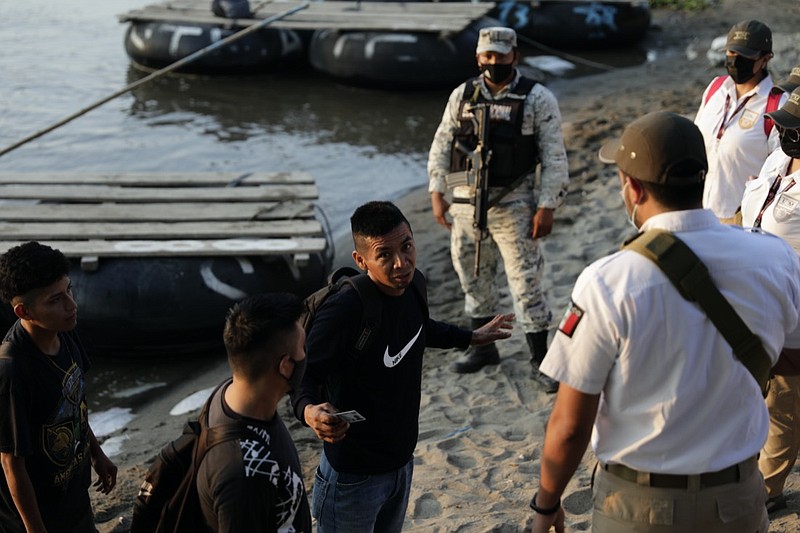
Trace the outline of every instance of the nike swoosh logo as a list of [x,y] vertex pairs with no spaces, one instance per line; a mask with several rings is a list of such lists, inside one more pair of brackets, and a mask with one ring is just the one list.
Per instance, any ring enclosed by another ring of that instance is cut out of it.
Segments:
[[402,360],[412,347],[418,338],[422,330],[422,324],[417,333],[407,344],[400,352],[393,356],[390,356],[388,346],[388,344],[386,348],[383,359],[384,365],[388,368],[392,368],[396,366]]

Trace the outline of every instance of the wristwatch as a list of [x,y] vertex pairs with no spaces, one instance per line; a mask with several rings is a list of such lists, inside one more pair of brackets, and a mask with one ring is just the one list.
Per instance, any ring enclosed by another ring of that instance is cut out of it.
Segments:
[[555,505],[549,508],[545,508],[539,507],[536,503],[536,498],[538,494],[538,490],[534,495],[530,502],[530,508],[539,514],[544,515],[551,515],[557,512],[561,507],[561,502],[560,497]]

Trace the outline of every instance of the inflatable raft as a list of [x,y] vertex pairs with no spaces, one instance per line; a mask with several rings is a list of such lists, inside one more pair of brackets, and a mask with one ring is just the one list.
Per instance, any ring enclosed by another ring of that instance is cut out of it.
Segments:
[[[211,74],[251,73],[265,73],[278,71],[305,61],[305,47],[299,34],[291,29],[277,29],[267,27],[248,35],[233,43],[201,57],[183,68],[183,72]],[[173,63],[242,29],[241,27],[224,27],[219,24],[170,21],[141,21],[132,21],[126,32],[124,40],[125,50],[135,65],[149,69],[159,69]]]
[[344,83],[356,85],[386,88],[425,88],[453,86],[476,74],[475,49],[480,28],[492,25],[491,20],[480,18],[452,37],[446,37],[430,32],[385,32],[318,30],[312,35],[308,49],[309,61],[314,68]]
[[650,25],[651,17],[648,2],[644,1],[596,1],[544,0],[536,2],[517,0],[504,0],[497,3],[490,16],[495,17],[502,25],[513,28],[517,31],[521,43],[533,41],[553,47],[575,49],[608,48],[634,44],[643,38]]
[[[212,352],[223,353],[222,331],[226,313],[235,302],[255,293],[281,291],[304,297],[326,283],[334,254],[330,228],[314,203],[318,193],[312,176],[299,172],[211,172],[207,173],[17,173],[0,175],[1,220],[7,229],[0,240],[0,253],[24,241],[36,240],[62,251],[71,262],[70,276],[78,309],[78,331],[91,356],[160,358]],[[1,326],[8,327],[14,319],[7,305]]]
[[215,352],[223,354],[222,331],[227,310],[237,301],[251,294],[279,291],[306,296],[324,284],[330,265],[323,253],[310,255],[310,260],[303,266],[296,266],[289,256],[143,257],[110,258],[102,260],[97,271],[85,271],[76,260],[70,274],[78,306],[78,330],[89,354],[110,357],[166,357]]

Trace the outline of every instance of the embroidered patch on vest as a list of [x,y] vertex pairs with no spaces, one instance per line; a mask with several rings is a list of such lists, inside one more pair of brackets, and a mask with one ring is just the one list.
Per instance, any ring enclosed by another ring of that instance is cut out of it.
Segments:
[[567,309],[559,325],[559,331],[571,338],[573,335],[579,323],[584,315],[584,311],[572,301],[570,301],[570,305]]

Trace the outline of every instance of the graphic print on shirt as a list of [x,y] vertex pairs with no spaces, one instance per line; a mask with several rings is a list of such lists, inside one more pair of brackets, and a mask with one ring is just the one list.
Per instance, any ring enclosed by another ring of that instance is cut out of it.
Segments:
[[69,482],[72,478],[78,467],[83,461],[88,448],[88,442],[84,442],[84,433],[83,429],[87,423],[87,406],[83,400],[85,383],[83,374],[79,366],[73,362],[64,374],[61,399],[48,420],[42,426],[42,448],[47,458],[60,470],[55,472],[52,482],[52,486],[60,486]]
[[286,465],[285,470],[281,473],[281,466],[277,461],[273,460],[271,450],[267,447],[269,443],[269,434],[248,426],[248,428],[257,432],[265,437],[268,443],[254,439],[241,439],[240,444],[246,477],[264,476],[277,489],[278,501],[276,506],[278,533],[295,533],[293,522],[300,506],[303,495],[303,481],[299,474]]
[[393,356],[389,355],[389,347],[387,344],[383,359],[384,365],[388,368],[392,368],[401,362],[401,361],[414,345],[418,338],[422,330],[422,324],[415,336],[403,347],[400,352]]

